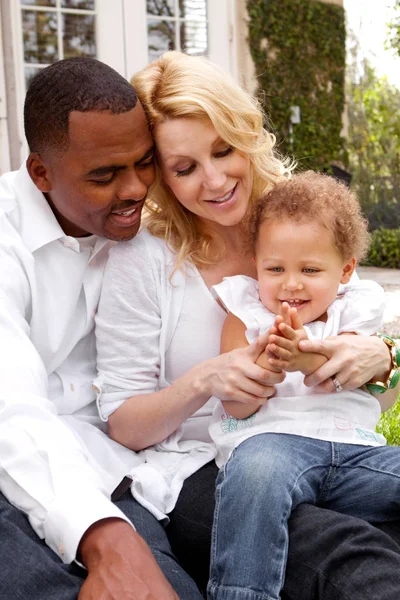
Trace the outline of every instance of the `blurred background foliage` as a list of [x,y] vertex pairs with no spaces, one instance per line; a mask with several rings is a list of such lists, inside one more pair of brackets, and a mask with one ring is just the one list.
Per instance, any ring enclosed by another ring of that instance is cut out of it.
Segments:
[[[351,180],[373,233],[371,251],[366,264],[400,269],[400,90],[383,77],[379,77],[366,59],[359,61],[359,42],[351,31],[347,30],[348,50],[346,68],[346,31],[344,10],[340,6],[307,0],[248,0],[250,48],[256,69],[260,99],[270,119],[281,154],[293,156],[301,170],[309,168],[326,171]],[[388,27],[388,46],[400,54],[400,0],[396,0],[397,13]],[[300,107],[300,122],[292,123],[292,107]]]
[[[345,20],[344,9],[337,5],[305,0],[248,0],[250,50],[255,64],[260,99],[272,122],[272,129],[276,132],[278,145],[282,154],[294,156],[300,168],[329,169],[332,162],[342,156],[344,141],[341,136],[344,101],[345,63]],[[300,123],[291,123],[292,106],[300,107]]]

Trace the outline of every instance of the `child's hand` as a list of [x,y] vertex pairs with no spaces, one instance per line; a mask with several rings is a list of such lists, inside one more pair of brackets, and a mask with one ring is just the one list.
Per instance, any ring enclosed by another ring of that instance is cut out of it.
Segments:
[[303,353],[299,349],[299,341],[309,339],[295,307],[290,307],[288,303],[283,302],[281,314],[276,316],[275,323],[275,327],[276,333],[271,333],[269,337],[269,342],[266,349],[270,356],[269,361],[270,365],[275,368],[280,368],[288,372],[300,371],[307,374],[315,370],[314,364],[310,364],[310,357]]

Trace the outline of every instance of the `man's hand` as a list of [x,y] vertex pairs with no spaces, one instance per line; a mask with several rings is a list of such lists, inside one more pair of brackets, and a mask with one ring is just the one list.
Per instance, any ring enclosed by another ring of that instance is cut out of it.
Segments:
[[269,361],[272,366],[279,367],[288,372],[300,371],[305,375],[312,373],[328,360],[324,356],[316,354],[307,354],[302,352],[299,348],[299,343],[304,340],[309,340],[297,311],[295,307],[291,307],[285,301],[282,305],[281,315],[276,316],[275,324],[276,333],[270,334],[267,350],[273,356]]
[[81,560],[88,570],[88,576],[79,593],[78,600],[180,600],[158,566],[149,548],[143,539],[129,524],[122,520],[114,518],[110,518],[98,522],[91,526],[82,538],[79,548],[79,552]]

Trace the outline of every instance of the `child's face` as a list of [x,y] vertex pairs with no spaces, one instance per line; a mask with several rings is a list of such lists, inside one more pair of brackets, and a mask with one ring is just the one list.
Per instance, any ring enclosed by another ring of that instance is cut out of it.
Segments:
[[255,260],[258,276],[260,298],[265,307],[275,314],[279,314],[284,301],[296,308],[303,323],[308,323],[325,317],[326,310],[336,297],[339,284],[348,282],[355,268],[356,259],[345,261],[334,246],[333,234],[317,222],[296,222],[289,220],[265,222],[260,227]]

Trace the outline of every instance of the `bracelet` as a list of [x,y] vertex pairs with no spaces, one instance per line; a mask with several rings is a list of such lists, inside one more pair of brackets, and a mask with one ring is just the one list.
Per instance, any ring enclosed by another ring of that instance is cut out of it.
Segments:
[[384,383],[379,381],[365,384],[368,391],[374,394],[381,394],[385,392],[389,389],[395,388],[399,381],[400,377],[400,347],[397,341],[386,335],[378,333],[378,335],[387,346],[389,350],[391,358],[391,369],[388,378]]

